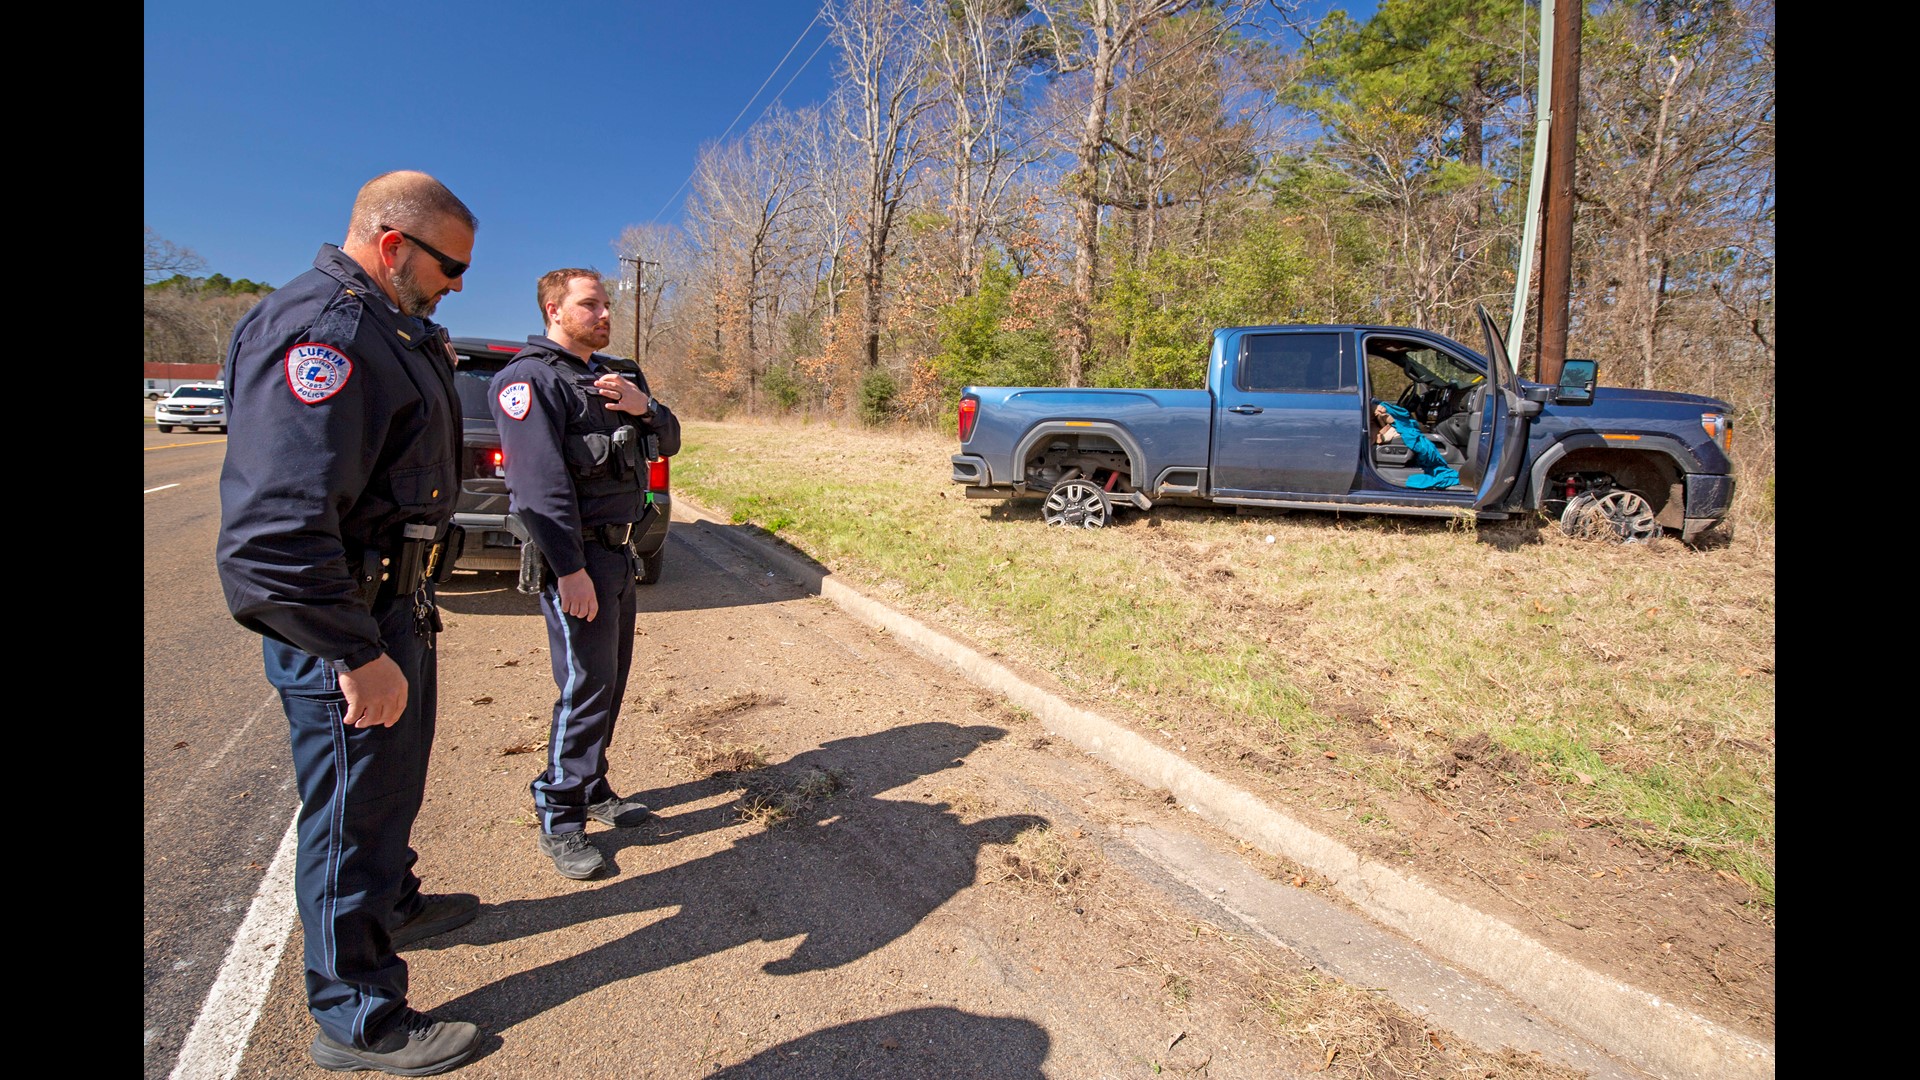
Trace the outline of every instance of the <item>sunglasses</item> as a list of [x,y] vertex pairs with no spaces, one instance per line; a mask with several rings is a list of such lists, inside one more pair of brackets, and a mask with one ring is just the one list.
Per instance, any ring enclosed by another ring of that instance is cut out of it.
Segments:
[[424,241],[403,231],[382,225],[381,230],[396,232],[431,257],[436,260],[444,276],[450,280],[460,278],[470,266],[470,262],[456,260],[436,249]]

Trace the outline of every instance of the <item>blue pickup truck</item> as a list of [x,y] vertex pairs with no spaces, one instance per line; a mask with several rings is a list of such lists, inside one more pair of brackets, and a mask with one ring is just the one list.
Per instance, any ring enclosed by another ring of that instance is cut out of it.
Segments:
[[966,386],[957,405],[960,452],[951,456],[952,478],[973,499],[1038,499],[1048,525],[1101,528],[1122,507],[1146,512],[1158,503],[1504,519],[1540,510],[1557,518],[1567,533],[1633,544],[1673,532],[1689,544],[1725,532],[1734,489],[1728,405],[1697,395],[1596,386],[1597,362],[1567,359],[1557,385],[1519,380],[1497,329],[1483,308],[1484,355],[1428,330],[1375,325],[1287,325],[1228,328],[1214,331],[1205,390]]

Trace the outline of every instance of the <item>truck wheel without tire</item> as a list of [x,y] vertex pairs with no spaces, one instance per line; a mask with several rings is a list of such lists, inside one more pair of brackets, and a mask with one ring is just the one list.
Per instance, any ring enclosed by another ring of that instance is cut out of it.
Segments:
[[1570,500],[1560,518],[1562,529],[1568,536],[1626,544],[1648,542],[1662,535],[1662,530],[1648,501],[1638,493],[1627,489],[1584,492]]
[[1111,506],[1104,492],[1090,481],[1075,478],[1059,482],[1050,491],[1043,504],[1043,518],[1049,526],[1100,528],[1109,522]]

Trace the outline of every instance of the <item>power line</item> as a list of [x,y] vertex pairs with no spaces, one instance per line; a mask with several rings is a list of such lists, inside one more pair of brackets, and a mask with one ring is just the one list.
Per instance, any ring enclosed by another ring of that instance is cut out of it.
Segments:
[[[722,134],[716,141],[724,141],[727,136],[751,107],[754,101],[758,99],[760,95],[804,39],[807,34],[819,23],[827,8],[824,2],[807,26],[802,30],[794,42],[755,92]],[[650,222],[658,221],[660,217],[686,187],[690,181],[693,174],[691,169],[687,177],[650,220]],[[827,39],[823,38],[821,43],[808,58],[794,73],[782,88],[781,93],[785,91],[807,66],[825,44]],[[763,106],[762,115],[766,112]],[[771,105],[771,99],[767,105]]]

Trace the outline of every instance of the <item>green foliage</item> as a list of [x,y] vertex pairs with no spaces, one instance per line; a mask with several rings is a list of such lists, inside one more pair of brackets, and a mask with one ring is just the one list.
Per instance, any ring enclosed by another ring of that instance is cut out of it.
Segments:
[[1003,260],[993,260],[983,269],[981,286],[973,296],[955,298],[939,310],[936,316],[938,351],[930,360],[949,402],[957,398],[960,389],[967,385],[1019,386],[1051,384],[1056,379],[1057,354],[1050,335],[1040,327],[1004,328],[1012,315],[1011,300],[1020,280],[1015,270]]
[[1269,218],[1255,223],[1219,255],[1211,257],[1168,250],[1155,252],[1144,269],[1122,269],[1099,303],[1096,318],[1109,345],[1103,356],[1088,368],[1091,386],[1203,387],[1212,329],[1225,326],[1330,321],[1340,315],[1338,293],[1316,278],[1315,263],[1299,233]]
[[160,293],[171,292],[204,297],[214,297],[240,295],[263,295],[275,291],[272,286],[246,279],[232,280],[221,274],[216,273],[204,278],[196,278],[181,274],[176,274],[164,280],[144,286],[149,293]]
[[888,421],[891,417],[898,392],[898,383],[891,374],[883,370],[873,370],[862,378],[859,387],[859,414],[862,421],[870,426],[877,426]]
[[791,364],[776,364],[769,368],[762,379],[761,386],[768,399],[777,405],[781,410],[790,411],[798,405],[806,391],[805,385],[795,376]]

